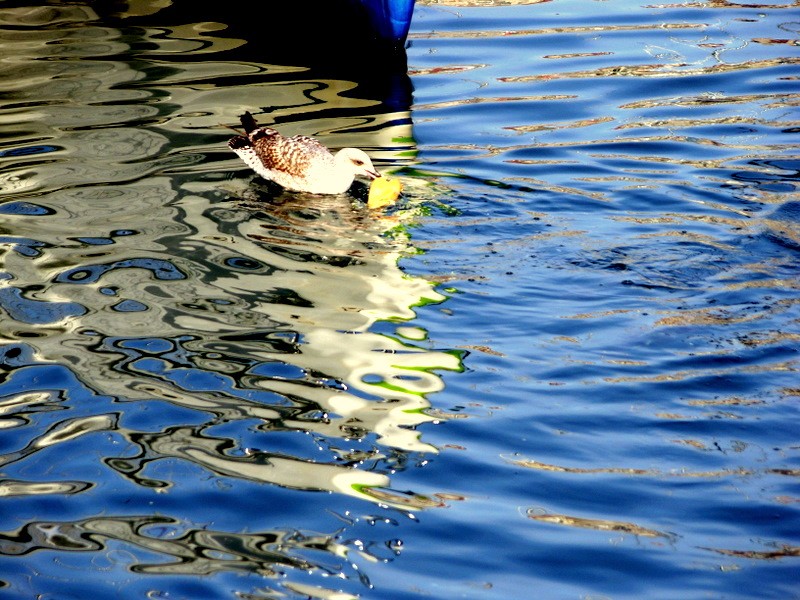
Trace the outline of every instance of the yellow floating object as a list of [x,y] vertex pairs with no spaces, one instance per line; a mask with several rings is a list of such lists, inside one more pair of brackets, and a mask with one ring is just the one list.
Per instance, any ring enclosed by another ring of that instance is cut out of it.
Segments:
[[396,179],[390,179],[387,177],[383,176],[372,180],[370,185],[367,204],[369,208],[379,208],[390,205],[396,201],[402,189],[402,185],[400,181]]

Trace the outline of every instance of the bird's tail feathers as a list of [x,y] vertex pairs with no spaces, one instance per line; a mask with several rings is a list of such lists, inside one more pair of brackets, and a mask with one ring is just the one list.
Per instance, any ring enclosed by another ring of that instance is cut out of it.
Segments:
[[244,129],[247,134],[258,128],[258,126],[253,116],[247,110],[240,118],[241,123]]

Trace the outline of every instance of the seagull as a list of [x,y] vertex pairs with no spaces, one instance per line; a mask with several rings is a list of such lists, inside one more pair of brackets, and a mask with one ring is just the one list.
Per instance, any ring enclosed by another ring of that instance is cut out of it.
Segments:
[[364,176],[371,180],[381,176],[374,168],[368,155],[360,149],[346,148],[339,150],[335,155],[314,138],[300,135],[285,137],[275,130],[267,127],[259,127],[251,114],[247,112],[239,118],[246,133],[229,139],[228,147],[259,175],[278,184],[287,190],[315,194],[342,194],[350,188],[356,176]]

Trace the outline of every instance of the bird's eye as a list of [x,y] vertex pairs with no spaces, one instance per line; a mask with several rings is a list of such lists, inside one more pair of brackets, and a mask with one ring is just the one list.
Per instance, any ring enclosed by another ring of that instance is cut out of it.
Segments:
[[354,161],[353,159],[353,163],[358,166],[363,166],[364,162],[364,161],[359,159],[355,159]]

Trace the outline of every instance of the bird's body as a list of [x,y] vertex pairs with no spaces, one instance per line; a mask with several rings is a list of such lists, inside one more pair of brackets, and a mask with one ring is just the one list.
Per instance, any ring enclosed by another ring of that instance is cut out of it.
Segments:
[[245,163],[261,176],[278,184],[287,190],[317,194],[341,194],[348,190],[356,176],[364,176],[373,179],[380,176],[374,168],[367,154],[357,148],[345,148],[333,154],[317,140],[306,136],[285,137],[275,130],[267,127],[258,127],[249,111],[240,118],[246,134],[233,137],[227,144]]

